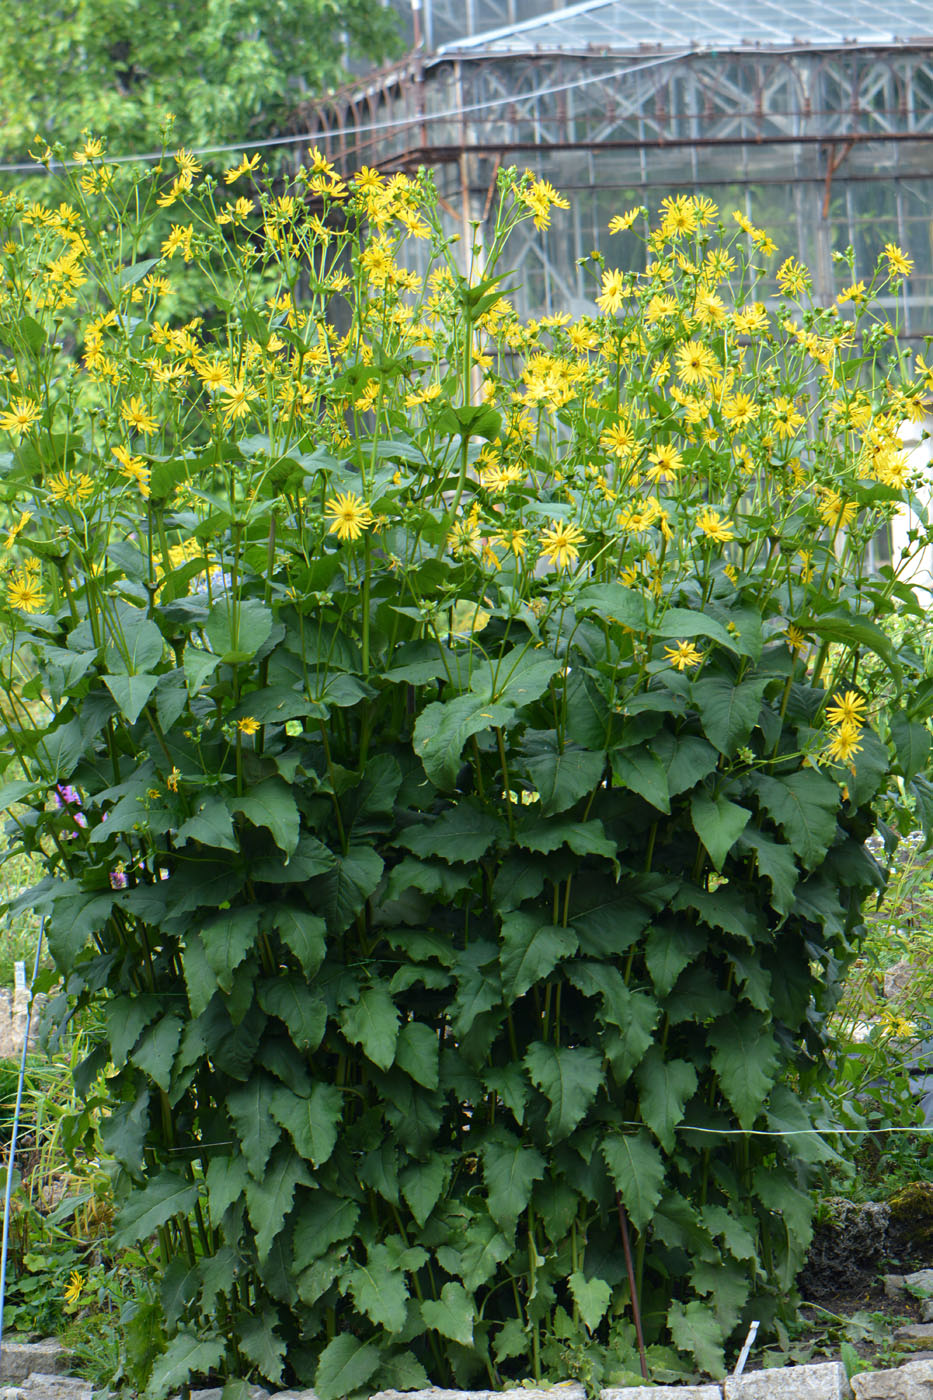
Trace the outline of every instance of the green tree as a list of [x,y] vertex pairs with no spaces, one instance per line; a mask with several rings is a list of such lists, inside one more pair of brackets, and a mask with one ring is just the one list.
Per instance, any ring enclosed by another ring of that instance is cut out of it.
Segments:
[[107,137],[112,154],[149,149],[167,112],[176,116],[175,136],[189,146],[254,141],[280,131],[302,100],[341,79],[347,53],[379,60],[398,45],[395,12],[375,0],[172,0],[171,4],[153,5],[147,0],[71,0],[50,10],[16,1],[0,7],[0,157],[23,158],[37,131],[52,141],[75,142],[85,128]]

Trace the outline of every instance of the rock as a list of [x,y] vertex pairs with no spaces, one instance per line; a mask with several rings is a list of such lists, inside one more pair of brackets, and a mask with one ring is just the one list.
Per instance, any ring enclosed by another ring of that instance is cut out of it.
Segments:
[[933,1297],[933,1269],[925,1268],[904,1276],[904,1286],[916,1296],[920,1293]]
[[853,1377],[851,1383],[856,1400],[933,1400],[933,1363],[929,1360],[913,1360],[896,1369],[861,1373]]
[[33,1343],[18,1343],[4,1341],[0,1350],[0,1383],[19,1385],[32,1374],[51,1376],[59,1375],[67,1369],[70,1356],[56,1340],[47,1340]]
[[926,1298],[921,1301],[920,1308],[921,1321],[925,1323],[929,1323],[933,1322],[933,1298]]
[[600,1400],[722,1400],[722,1390],[718,1384],[699,1385],[653,1386],[643,1386],[616,1388],[605,1388],[600,1391]]
[[[378,1392],[370,1400],[508,1400],[577,1400],[586,1400],[584,1388],[576,1382],[565,1382],[548,1389],[520,1388],[502,1391],[479,1390],[475,1391],[435,1389],[403,1392],[392,1390]],[[721,1400],[717,1389],[711,1400]],[[652,1398],[658,1394],[656,1390],[650,1392]],[[682,1391],[678,1390],[678,1395],[683,1395]],[[305,1396],[309,1392],[299,1392]],[[278,1395],[273,1400],[281,1400]]]
[[771,1369],[751,1373],[738,1378],[727,1377],[724,1388],[724,1400],[848,1400],[851,1394],[845,1368],[842,1363],[832,1362]]
[[906,1284],[905,1275],[893,1274],[885,1274],[882,1279],[885,1296],[892,1300],[901,1300],[905,1295],[906,1291],[905,1282]]
[[92,1400],[92,1385],[84,1379],[58,1375],[32,1372],[20,1388],[20,1393],[24,1400]]
[[902,1327],[895,1330],[894,1335],[895,1339],[902,1341],[933,1342],[933,1323],[918,1323]]
[[887,1254],[888,1234],[891,1212],[887,1202],[856,1203],[843,1198],[830,1198],[825,1203],[829,1218],[816,1226],[805,1264],[798,1282],[804,1298],[815,1301],[841,1292],[860,1291],[873,1283],[879,1266]]
[[911,985],[918,975],[918,970],[908,959],[902,959],[887,969],[884,974],[883,987],[884,997],[888,1000],[900,1000],[910,991]]

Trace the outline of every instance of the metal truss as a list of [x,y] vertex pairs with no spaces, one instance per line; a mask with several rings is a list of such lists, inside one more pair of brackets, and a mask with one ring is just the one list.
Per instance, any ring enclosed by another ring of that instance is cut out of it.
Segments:
[[[933,333],[933,43],[825,50],[647,53],[636,58],[584,52],[496,53],[474,45],[455,54],[413,54],[407,61],[307,108],[297,118],[331,160],[347,173],[368,164],[385,170],[434,168],[451,222],[465,233],[470,221],[489,217],[496,170],[500,165],[529,165],[560,188],[576,190],[572,232],[533,235],[514,254],[526,311],[589,298],[576,263],[595,247],[609,248],[605,225],[614,211],[677,189],[702,189],[787,234],[783,247],[809,256],[819,294],[831,298],[850,274],[832,256],[851,245],[855,249],[857,277],[865,276],[885,241],[896,242],[916,260],[904,314],[909,335]],[[492,3],[507,11],[520,0],[482,0],[487,19]]]

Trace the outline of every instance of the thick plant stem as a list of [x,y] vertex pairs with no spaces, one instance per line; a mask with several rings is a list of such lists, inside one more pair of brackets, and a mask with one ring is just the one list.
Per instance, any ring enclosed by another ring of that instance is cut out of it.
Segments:
[[642,1375],[646,1382],[650,1380],[644,1341],[639,1296],[636,1280],[631,1248],[627,1217],[620,1193],[617,1192],[617,1210],[632,1304],[632,1310]]

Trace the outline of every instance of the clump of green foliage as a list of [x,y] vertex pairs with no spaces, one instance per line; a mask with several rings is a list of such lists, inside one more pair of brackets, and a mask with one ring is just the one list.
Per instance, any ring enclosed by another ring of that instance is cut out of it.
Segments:
[[[496,271],[514,228],[566,204],[543,180],[503,171],[491,246],[465,252],[446,239],[430,180],[365,172],[348,183],[315,151],[289,191],[233,197],[178,152],[174,174],[112,170],[92,146],[72,202],[51,211],[4,202],[1,492],[11,511],[3,677],[6,783],[0,794],[20,846],[48,871],[23,901],[44,914],[66,1001],[98,1007],[105,1030],[76,1077],[83,1090],[107,1075],[102,1142],[120,1166],[116,1243],[157,1239],[160,1296],[133,1316],[147,1347],[136,1378],[156,1398],[199,1373],[312,1383],[322,1400],[395,1386],[535,1376],[724,1373],[726,1347],[752,1316],[770,1326],[787,1303],[810,1234],[809,1168],[832,1154],[823,1098],[828,1018],[864,932],[862,904],[885,877],[865,843],[893,778],[923,806],[928,737],[909,647],[894,647],[876,619],[922,612],[898,574],[870,579],[863,565],[873,533],[908,497],[913,477],[895,428],[920,397],[871,294],[899,287],[904,255],[888,251],[853,323],[809,302],[807,272],[790,258],[777,276],[785,304],[771,316],[756,259],[768,237],[742,217],[728,227],[708,199],[667,200],[640,272],[602,266],[592,316],[521,322]],[[207,319],[172,325],[159,304],[197,266],[211,269],[217,304]],[[141,257],[158,195],[179,211],[159,256]],[[866,656],[877,656],[892,679],[883,714],[861,682]],[[244,157],[227,174],[233,186],[256,168]]]

